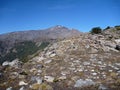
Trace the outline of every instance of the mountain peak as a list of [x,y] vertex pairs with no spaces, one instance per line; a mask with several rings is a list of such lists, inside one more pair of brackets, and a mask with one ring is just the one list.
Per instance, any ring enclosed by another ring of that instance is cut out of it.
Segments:
[[55,25],[57,26],[54,26],[48,29],[51,31],[55,31],[62,30],[65,29],[63,30],[68,30],[68,28],[64,26],[60,25]]

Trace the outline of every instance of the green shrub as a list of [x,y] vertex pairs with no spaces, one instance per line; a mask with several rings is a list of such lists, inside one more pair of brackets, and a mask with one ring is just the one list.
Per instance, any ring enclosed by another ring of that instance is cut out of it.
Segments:
[[98,34],[102,33],[102,29],[99,27],[96,27],[92,28],[93,29],[89,32],[92,34]]
[[38,50],[42,50],[46,47],[47,47],[49,43],[47,42],[42,42],[40,46],[38,47],[35,42],[29,41],[23,41],[25,42],[17,43],[10,51],[10,52],[3,57],[0,57],[0,64],[1,64],[5,61],[11,61],[17,58],[21,59],[20,60],[20,61],[25,62],[27,62],[29,60],[28,56],[33,54],[37,52]]
[[49,45],[49,42],[42,42],[40,46],[39,47],[40,50],[42,50]]

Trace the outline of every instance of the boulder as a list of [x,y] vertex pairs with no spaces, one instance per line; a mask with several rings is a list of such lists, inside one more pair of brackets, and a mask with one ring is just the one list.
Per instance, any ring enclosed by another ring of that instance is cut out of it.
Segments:
[[10,62],[8,61],[3,62],[2,66],[9,66],[17,68],[21,66],[21,62],[17,59],[14,60]]
[[5,90],[12,90],[12,87],[10,87]]
[[28,83],[23,82],[25,81],[20,81],[19,84],[19,86],[26,85],[28,85]]
[[51,76],[46,76],[45,75],[44,80],[48,82],[53,82],[55,78]]
[[95,82],[90,79],[82,80],[84,79],[80,79],[78,80],[77,80],[74,86],[75,87],[83,87],[88,86],[95,85]]

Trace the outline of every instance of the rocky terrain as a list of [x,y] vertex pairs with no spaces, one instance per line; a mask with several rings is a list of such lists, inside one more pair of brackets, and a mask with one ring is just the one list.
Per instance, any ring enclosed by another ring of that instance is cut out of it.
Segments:
[[120,90],[120,32],[119,28],[113,27],[115,28],[110,28],[103,31],[102,33],[98,34],[83,33],[75,36],[65,38],[61,40],[57,40],[57,41],[46,46],[43,50],[39,50],[31,55],[29,55],[29,60],[25,63],[21,61],[17,58],[15,60],[9,61],[4,61],[0,67],[0,90]]

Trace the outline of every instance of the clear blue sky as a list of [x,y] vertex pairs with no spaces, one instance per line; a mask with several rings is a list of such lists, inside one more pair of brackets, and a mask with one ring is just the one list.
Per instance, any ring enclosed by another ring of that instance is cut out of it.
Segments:
[[84,32],[88,31],[93,27],[99,26],[102,28],[106,28],[104,27],[109,26],[120,25],[120,0],[0,0],[0,33],[5,33],[14,31],[29,30],[44,29],[53,26],[58,25],[62,25],[70,28],[74,28],[79,29],[79,30]]

